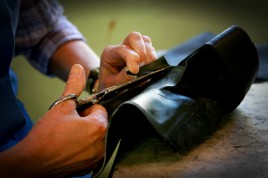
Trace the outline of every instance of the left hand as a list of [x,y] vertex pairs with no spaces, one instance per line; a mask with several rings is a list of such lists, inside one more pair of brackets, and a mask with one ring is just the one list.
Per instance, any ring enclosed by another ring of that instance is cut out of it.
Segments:
[[126,70],[129,70],[131,73],[136,74],[139,72],[139,67],[149,63],[157,59],[154,47],[153,48],[151,40],[148,36],[144,36],[137,32],[132,32],[125,38],[122,44],[116,45],[111,45],[105,48],[101,56],[100,72],[99,79],[99,91],[110,86],[121,84],[133,79],[133,76],[126,75]]

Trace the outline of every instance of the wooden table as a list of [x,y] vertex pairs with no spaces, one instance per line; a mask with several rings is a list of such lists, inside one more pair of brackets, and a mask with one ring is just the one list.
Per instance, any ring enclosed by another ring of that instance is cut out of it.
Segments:
[[200,178],[223,177],[252,177],[256,178],[261,177],[268,177],[268,82],[253,84],[245,98],[239,106],[225,121],[220,124],[220,128],[215,132],[206,140],[191,150],[184,154],[178,152],[174,152],[169,146],[155,138],[150,138],[139,144],[135,145],[130,148],[120,156],[112,178],[159,178],[196,177]]

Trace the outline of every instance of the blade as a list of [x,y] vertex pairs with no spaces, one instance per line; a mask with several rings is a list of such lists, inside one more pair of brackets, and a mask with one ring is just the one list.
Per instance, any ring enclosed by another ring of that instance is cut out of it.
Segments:
[[160,69],[147,74],[143,75],[142,76],[123,84],[110,87],[103,90],[93,95],[87,96],[88,97],[78,99],[77,110],[78,111],[80,112],[89,107],[106,99],[107,98],[112,97],[116,95],[121,92],[127,92],[127,90],[140,84],[142,84],[141,83],[153,78],[156,78],[156,76],[161,75],[165,72],[166,72],[173,67],[172,66],[168,66],[164,68],[162,68]]

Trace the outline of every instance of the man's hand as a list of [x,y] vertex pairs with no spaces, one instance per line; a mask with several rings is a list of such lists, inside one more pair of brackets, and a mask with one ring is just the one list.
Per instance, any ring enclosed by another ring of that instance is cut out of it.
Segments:
[[154,47],[152,45],[151,39],[147,36],[143,36],[137,32],[132,32],[125,38],[122,44],[118,45],[112,45],[105,48],[101,56],[100,72],[99,81],[99,91],[107,87],[112,86],[118,84],[124,83],[134,78],[132,76],[128,76],[125,71],[128,70],[133,74],[137,74],[141,65],[147,64],[157,59]]
[[[104,155],[105,149],[105,145],[104,143],[107,125],[107,114],[106,109],[99,105],[95,105],[86,110],[82,113],[77,113],[76,108],[76,103],[72,100],[68,100],[54,107],[45,114],[34,126],[25,139],[12,148],[0,154],[0,178],[1,176],[1,172],[16,169],[16,171],[6,173],[7,177],[12,177],[13,172],[21,177],[31,177],[56,176],[60,177],[74,175],[84,174],[99,166]],[[85,85],[85,74],[83,68],[79,65],[74,65],[71,70],[63,95],[73,94],[80,95]]]

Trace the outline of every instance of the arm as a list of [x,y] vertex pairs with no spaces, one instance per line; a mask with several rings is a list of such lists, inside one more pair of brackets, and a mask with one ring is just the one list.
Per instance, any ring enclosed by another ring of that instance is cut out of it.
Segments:
[[[0,177],[17,176],[24,177],[77,175],[86,173],[98,167],[104,155],[105,149],[104,141],[107,125],[107,114],[106,109],[99,105],[95,105],[80,113],[76,113],[76,106],[74,101],[70,100],[63,103],[53,108],[44,115],[35,125],[28,135],[22,141],[12,148],[4,152],[0,153]],[[155,59],[153,47],[145,45],[144,38],[149,39],[136,32],[131,34],[123,41],[129,41],[132,46],[128,46],[125,42],[119,45],[110,46],[105,49],[102,55],[102,64],[104,68],[100,68],[103,71],[102,76],[105,80],[105,74],[109,77],[117,79],[116,83],[128,80],[124,70],[127,66],[132,73],[137,73],[140,63],[147,63]],[[86,71],[84,71],[82,65],[87,66],[90,71],[90,60],[96,59],[94,53],[91,53],[89,47],[85,46],[85,43],[80,41],[74,41],[67,43],[58,49],[52,58],[51,65],[55,64],[57,67],[53,66],[53,71],[64,79],[69,67],[72,66],[66,86],[62,96],[72,94],[80,95],[85,86]],[[94,58],[84,58],[91,54]],[[81,65],[72,65],[79,62]],[[105,84],[111,85],[108,80]],[[134,45],[139,46],[134,50]],[[80,53],[81,47],[84,52]],[[12,170],[16,167],[16,171]]]
[[[82,112],[77,114],[74,101],[69,100],[51,109],[41,117],[26,137],[19,143],[13,147],[5,151],[0,153],[0,177],[29,177],[58,176],[56,177],[79,175],[84,174],[98,167],[104,155],[105,149],[104,141],[107,127],[107,114],[106,109],[99,105],[95,105]],[[85,86],[85,81],[92,68],[99,66],[99,59],[85,43],[79,38],[75,38],[64,40],[64,33],[58,28],[46,34],[46,40],[42,39],[35,44],[30,52],[25,52],[35,66],[40,65],[35,61],[40,61],[44,64],[42,72],[48,73],[47,68],[54,74],[66,81],[67,75],[71,71],[64,91],[63,96],[73,93],[79,96]],[[138,33],[131,33],[122,44],[107,47],[102,54],[102,61],[100,79],[103,79],[103,88],[113,84],[105,77],[112,75],[115,83],[120,83],[130,79],[125,74],[124,68],[127,66],[131,72],[136,73],[140,64],[146,61],[150,61],[147,54],[148,44],[143,36]],[[51,39],[57,34],[58,42]],[[52,41],[55,42],[51,46],[53,49],[46,53],[50,47]],[[48,62],[42,62],[51,59],[47,67]],[[48,40],[50,42],[45,44]]]
[[[119,83],[125,82],[131,79],[130,77],[125,75],[123,68],[127,65],[128,69],[133,73],[137,73],[140,64],[144,64],[156,59],[155,53],[149,38],[137,32],[130,33],[124,40],[122,44],[109,46],[106,48],[101,56],[101,65],[99,58],[90,48],[85,42],[85,39],[75,26],[67,20],[65,16],[63,16],[63,9],[57,1],[53,0],[49,0],[45,1],[38,1],[33,4],[33,1],[26,1],[21,4],[21,11],[20,15],[24,17],[20,19],[16,35],[16,54],[24,54],[31,64],[41,72],[47,75],[53,74],[66,81],[70,68],[72,65],[77,63],[82,65],[85,70],[87,79],[91,69],[101,66],[102,70],[100,72],[100,89]],[[113,76],[108,79],[106,78],[111,75]]]
[[66,81],[68,77],[69,72],[71,68],[74,64],[78,64],[82,65],[85,70],[85,74],[86,78],[88,77],[90,73],[90,69],[92,69],[96,68],[100,66],[100,60],[98,56],[95,53],[84,41],[80,40],[75,40],[66,43],[58,48],[58,49],[52,57],[50,61],[50,68],[51,72],[63,80]]
[[103,89],[110,86],[123,83],[133,79],[133,76],[126,75],[126,69],[131,71],[134,74],[138,73],[140,66],[151,62],[157,59],[157,57],[150,38],[142,35],[138,32],[131,32],[124,40],[122,44],[116,45],[111,45],[106,47],[103,51],[101,58],[101,65],[99,58],[85,42],[76,40],[74,41],[68,42],[60,47],[58,49],[52,57],[50,64],[50,69],[52,73],[56,75],[65,81],[68,75],[68,73],[72,65],[79,64],[83,66],[85,70],[86,74],[86,78],[90,75],[90,70],[96,68],[100,66],[100,85],[99,90]]
[[[64,176],[84,174],[97,167],[104,154],[104,141],[107,124],[107,114],[105,108],[99,105],[95,105],[84,112],[78,114],[75,109],[75,103],[72,99],[50,109],[34,126],[28,135],[19,143],[10,149],[0,153],[0,177],[48,177],[52,176],[57,177],[64,177]],[[83,69],[80,65],[74,65],[71,70],[65,89],[62,95],[66,95],[73,93],[79,96],[83,89],[85,84],[85,73]]]
[[[14,177],[16,176],[23,177],[58,176],[56,177],[85,174],[98,167],[104,155],[105,149],[105,143],[104,143],[107,125],[107,112],[101,105],[95,105],[82,112],[77,114],[75,102],[71,100],[63,103],[51,109],[40,118],[28,135],[19,143],[10,149],[0,153],[0,177]],[[91,54],[83,42],[76,41],[70,42],[59,48],[53,56],[51,65],[55,64],[57,67],[51,66],[56,73],[64,79],[69,67],[72,66],[66,86],[62,96],[70,94],[75,94],[79,97],[85,86],[86,73],[81,65],[83,65],[90,70],[90,59],[85,58],[80,52],[76,53],[78,46],[79,50],[84,47],[84,54]],[[125,73],[110,71],[110,67],[113,67],[124,72],[125,65],[126,63],[130,70],[136,69],[136,73],[141,58],[137,53],[138,50],[143,51],[145,48],[144,44],[135,51],[128,46],[125,52],[125,44],[122,51],[122,45],[117,45],[108,48],[104,51],[102,59],[106,65],[103,72],[111,72],[112,76],[119,77],[117,82],[126,80]],[[71,65],[74,63],[82,63],[79,65]],[[114,62],[121,65],[114,65]],[[63,51],[70,50],[66,53]],[[125,55],[130,57],[125,58]],[[146,56],[143,52],[142,55]]]

